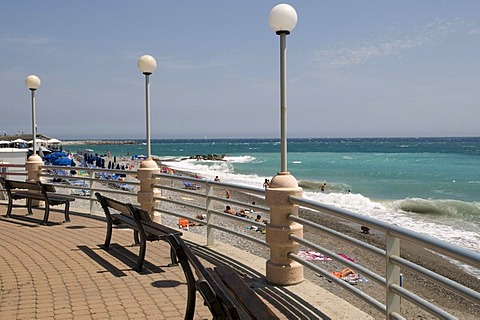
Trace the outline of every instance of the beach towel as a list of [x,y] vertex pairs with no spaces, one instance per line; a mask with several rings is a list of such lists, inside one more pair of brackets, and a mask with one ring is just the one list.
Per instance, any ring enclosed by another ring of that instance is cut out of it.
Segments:
[[308,251],[300,250],[298,254],[299,257],[305,260],[310,261],[332,261],[332,259],[320,253],[313,251]]
[[352,262],[354,262],[354,260],[350,257],[343,253],[338,253],[338,255]]
[[189,230],[189,224],[190,224],[188,219],[180,218],[179,217],[178,226],[184,230]]

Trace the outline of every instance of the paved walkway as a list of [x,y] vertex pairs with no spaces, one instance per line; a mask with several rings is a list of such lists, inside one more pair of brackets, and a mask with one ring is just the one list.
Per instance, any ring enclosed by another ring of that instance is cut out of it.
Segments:
[[[108,252],[100,248],[105,236],[105,224],[104,219],[72,211],[70,223],[62,223],[63,214],[53,209],[50,215],[51,226],[42,226],[43,210],[34,210],[34,216],[26,216],[26,209],[19,207],[14,208],[12,218],[5,218],[6,206],[0,202],[0,319],[183,319],[187,288],[181,267],[169,267],[169,248],[166,242],[148,243],[144,272],[139,273],[133,270],[139,248],[130,246],[133,241],[132,231],[122,229],[114,229],[111,248]],[[206,265],[226,263],[234,266],[243,273],[245,279],[282,319],[369,319],[366,315],[340,299],[306,281],[299,285],[286,287],[275,287],[267,284],[260,272],[264,274],[265,260],[226,245],[220,244],[206,248],[203,237],[186,232],[184,239],[192,245],[192,249]],[[197,294],[195,319],[212,319],[209,311],[203,304],[202,298]]]

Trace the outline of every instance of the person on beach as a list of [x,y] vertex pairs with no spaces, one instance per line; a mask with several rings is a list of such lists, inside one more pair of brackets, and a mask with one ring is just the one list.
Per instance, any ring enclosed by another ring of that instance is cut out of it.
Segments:
[[228,213],[234,215],[236,214],[236,211],[229,206],[226,206],[226,210],[225,208],[224,213]]
[[199,214],[194,217],[201,220],[204,220],[206,218],[206,214]]
[[214,179],[214,181],[219,182],[220,182],[220,180],[218,176],[217,175]]
[[325,191],[327,184],[325,183],[318,188],[323,192]]
[[270,182],[269,179],[265,179],[264,184],[263,182],[263,186],[265,189],[269,187],[270,186]]
[[267,224],[270,222],[266,219],[262,219],[261,215],[259,214],[257,214],[255,221],[256,222]]
[[227,189],[225,190],[226,194],[226,199],[229,199],[230,197],[230,191]]
[[370,228],[366,226],[361,226],[361,233],[366,234],[371,234],[370,232]]

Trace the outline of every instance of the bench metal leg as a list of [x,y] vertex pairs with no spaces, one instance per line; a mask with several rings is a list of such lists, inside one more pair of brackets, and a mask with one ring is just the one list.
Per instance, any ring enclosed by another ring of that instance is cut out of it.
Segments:
[[45,212],[43,221],[43,225],[47,225],[49,216],[50,206],[47,201],[46,203],[45,201]]
[[32,207],[33,205],[33,201],[32,199],[28,199],[26,200],[27,206],[27,211],[28,211],[27,215],[33,215]]
[[111,241],[112,233],[112,223],[111,219],[107,219],[107,227],[106,238],[104,244],[104,248],[105,250],[109,250],[109,246]]
[[139,232],[135,230],[134,231],[134,246],[138,246],[140,243]]
[[171,245],[170,247],[170,252],[171,264],[170,262],[169,266],[178,266],[178,261],[176,253],[173,247]]
[[184,318],[186,320],[190,320],[194,318],[195,307],[196,301],[196,290],[195,279],[186,255],[183,251],[175,236],[168,236],[167,240],[171,246],[171,249],[175,252],[175,256],[177,257],[180,264],[185,275],[187,284],[187,299],[186,312]]
[[69,213],[70,203],[68,200],[65,204],[65,222],[70,222]]
[[136,271],[141,272],[142,270],[143,265],[146,253],[146,239],[141,239],[140,246],[140,250],[138,259],[137,264],[135,268]]
[[10,196],[8,200],[8,205],[7,212],[5,216],[7,217],[11,217],[11,213],[13,205],[13,200]]

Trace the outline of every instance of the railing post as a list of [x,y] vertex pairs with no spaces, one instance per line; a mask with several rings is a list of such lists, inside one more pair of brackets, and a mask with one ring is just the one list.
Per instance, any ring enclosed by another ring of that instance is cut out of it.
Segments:
[[89,202],[90,206],[90,214],[93,214],[94,212],[94,205],[96,197],[95,196],[93,191],[94,183],[95,183],[94,178],[94,172],[90,167],[89,170],[89,190],[90,198]]
[[395,313],[400,314],[400,297],[390,290],[390,285],[395,284],[400,285],[400,267],[394,264],[390,260],[390,256],[400,256],[400,239],[389,234],[387,229],[386,238],[386,246],[387,244],[386,253],[386,307],[387,315],[386,319],[390,319],[390,314]]
[[302,282],[304,278],[304,270],[302,265],[288,258],[289,253],[298,253],[299,248],[299,244],[290,239],[290,235],[293,234],[299,237],[303,237],[303,226],[288,219],[289,215],[293,215],[298,216],[298,205],[292,205],[287,201],[290,195],[301,197],[303,190],[299,187],[295,178],[287,172],[279,172],[271,181],[270,185],[266,190],[265,195],[266,205],[270,207],[270,222],[266,227],[266,241],[270,247],[270,258],[266,264],[266,277],[268,282],[279,285],[292,285]]
[[27,160],[25,164],[25,168],[27,172],[27,181],[40,181],[40,176],[42,168],[44,164],[44,163],[41,157],[37,155],[31,155]]
[[[26,180],[29,181],[40,181],[40,176],[44,163],[41,157],[36,154],[32,154],[27,160],[25,164],[25,169],[27,172],[27,176]],[[41,204],[43,204],[44,203],[37,200],[33,200],[32,205],[33,207],[37,207]]]
[[157,179],[152,175],[160,173],[160,169],[155,161],[151,159],[146,159],[141,162],[140,167],[137,171],[137,177],[140,182],[140,189],[137,194],[137,198],[140,205],[142,209],[148,212],[153,222],[161,223],[161,217],[160,213],[155,212],[154,209],[156,202],[154,197],[157,192],[154,188],[153,185]]
[[215,230],[212,226],[213,220],[213,216],[210,212],[211,207],[212,205],[212,201],[210,197],[213,195],[214,190],[214,186],[209,184],[207,181],[206,188],[206,207],[207,235],[207,246],[214,245],[214,234]]

